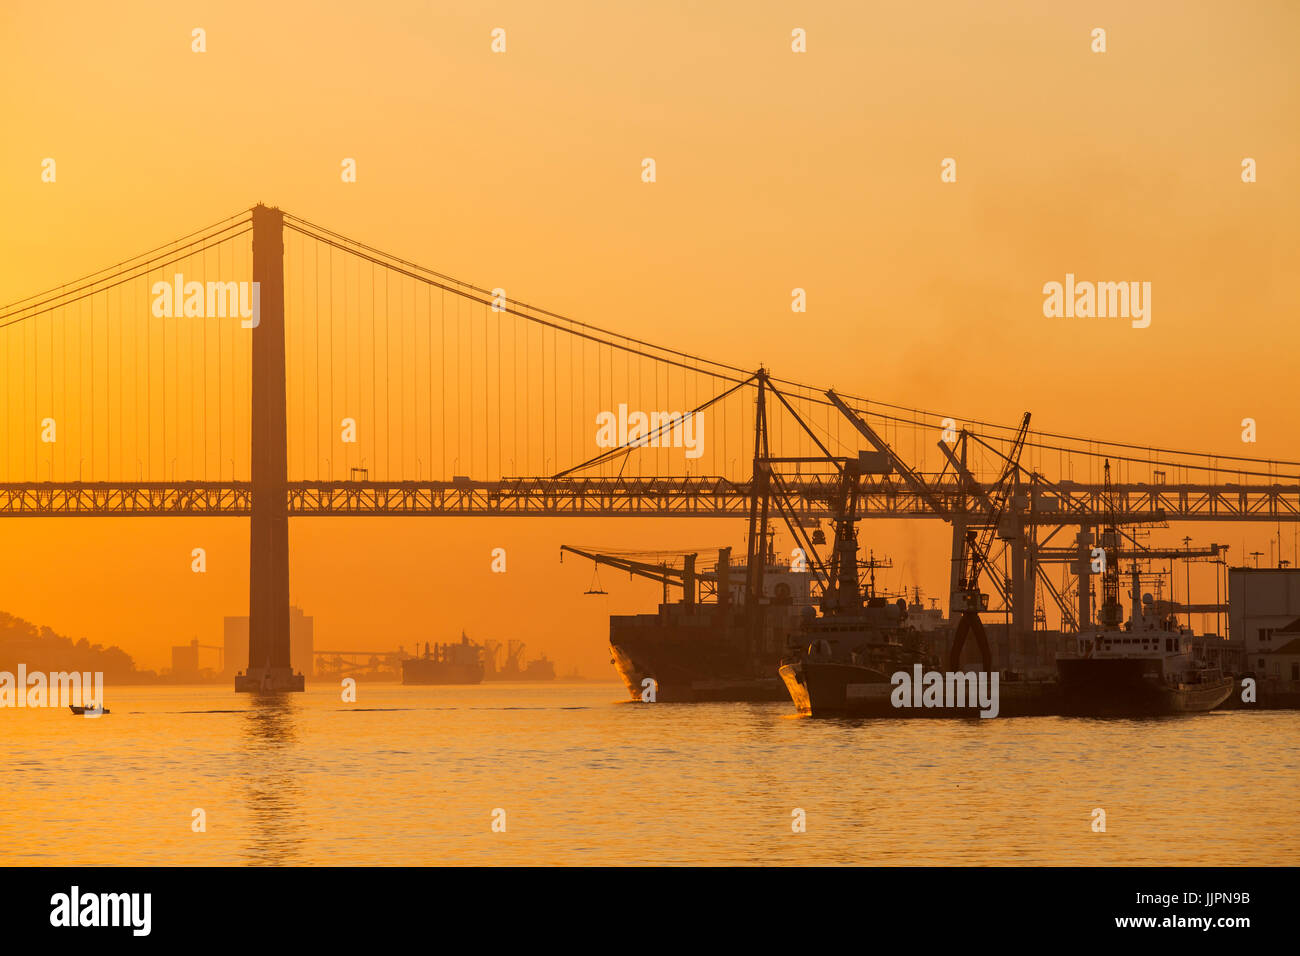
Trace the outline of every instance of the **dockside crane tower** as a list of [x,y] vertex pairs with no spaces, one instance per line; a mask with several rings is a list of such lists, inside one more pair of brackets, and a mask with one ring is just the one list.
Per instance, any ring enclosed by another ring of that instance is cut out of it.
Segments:
[[968,529],[962,542],[961,552],[956,559],[958,564],[957,589],[952,596],[952,608],[960,613],[949,656],[948,670],[958,672],[961,652],[968,637],[973,635],[979,649],[985,671],[993,671],[991,648],[979,614],[988,608],[988,595],[979,589],[979,580],[982,572],[989,563],[989,554],[1008,502],[1015,487],[1019,464],[1030,422],[1030,414],[1026,412],[1006,458],[1006,465],[989,498],[989,512],[983,530]]

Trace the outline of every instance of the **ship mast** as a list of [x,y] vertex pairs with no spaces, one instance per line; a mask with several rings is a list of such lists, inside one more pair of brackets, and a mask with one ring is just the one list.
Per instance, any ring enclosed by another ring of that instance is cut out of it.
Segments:
[[768,385],[768,373],[761,366],[756,374],[757,386],[752,484],[748,531],[746,613],[749,639],[752,647],[760,643],[763,621],[762,598],[769,534],[769,508],[771,489],[766,401],[765,391]]
[[832,614],[858,611],[862,604],[858,576],[856,519],[859,471],[855,460],[849,459],[843,463],[840,486],[834,503],[835,541],[832,551],[828,585],[824,591],[822,599],[822,613]]
[[1103,492],[1107,523],[1101,536],[1102,555],[1103,559],[1102,576],[1103,602],[1098,614],[1101,625],[1106,628],[1117,628],[1122,624],[1123,610],[1119,600],[1119,537],[1113,487],[1111,481],[1109,459],[1104,463],[1104,479]]

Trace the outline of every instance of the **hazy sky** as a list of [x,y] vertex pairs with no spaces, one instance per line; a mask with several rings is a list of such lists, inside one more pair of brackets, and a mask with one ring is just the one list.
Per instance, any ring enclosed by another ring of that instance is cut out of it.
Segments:
[[[738,365],[913,406],[1011,423],[1027,408],[1040,428],[1169,447],[1294,459],[1300,456],[1295,390],[1300,111],[1295,61],[1300,11],[1293,3],[571,3],[67,3],[8,2],[0,6],[0,302],[63,283],[263,201],[431,267],[581,319]],[[388,647],[430,638],[518,636],[589,673],[607,674],[604,614],[652,607],[656,588],[618,584],[609,599],[582,599],[590,569],[555,564],[559,542],[635,547],[741,544],[741,523],[310,519],[292,523],[292,594],[317,620],[317,647]],[[69,634],[120,643],[147,667],[166,664],[169,644],[218,638],[221,615],[246,611],[247,528],[241,519],[19,520],[0,522],[0,607]],[[1042,286],[1065,278],[1152,283],[1150,328],[1115,319],[1044,318]],[[895,576],[939,596],[947,585],[946,530],[936,522],[921,528],[871,524],[863,534],[910,568]],[[1172,530],[1231,543],[1239,558],[1240,527]],[[511,573],[490,575],[487,553],[509,546]],[[190,574],[188,553],[207,546],[209,574]],[[807,289],[808,314],[791,315],[793,287]],[[1258,444],[1241,443],[1241,419],[1258,421]],[[340,182],[342,158],[357,159],[358,182]],[[641,182],[642,158],[656,159],[657,183]],[[507,52],[490,51],[492,28],[506,29]],[[1248,546],[1265,550],[1273,527],[1258,527]],[[807,53],[791,52],[792,29],[806,29]],[[44,158],[57,160],[57,183],[40,181]],[[944,158],[956,159],[957,182],[939,181]],[[193,28],[206,30],[207,53],[191,52]],[[1258,182],[1242,183],[1244,157],[1256,160]],[[1106,29],[1106,53],[1091,52],[1096,27]]]

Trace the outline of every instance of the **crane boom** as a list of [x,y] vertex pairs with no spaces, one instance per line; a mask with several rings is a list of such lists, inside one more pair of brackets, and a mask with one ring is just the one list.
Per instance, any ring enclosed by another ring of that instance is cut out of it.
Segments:
[[[568,552],[592,561],[597,564],[603,565],[626,571],[631,574],[648,578],[662,584],[682,585],[687,570],[669,567],[663,564],[655,564],[633,560],[628,558],[596,552],[591,552],[568,545],[560,545],[561,552]],[[698,579],[711,579],[711,575],[699,573],[694,575]],[[693,558],[694,554],[686,556]]]
[[[615,555],[594,552],[566,545],[560,545],[561,561],[565,551],[592,561],[595,565],[604,565],[658,582],[664,587],[666,602],[668,586],[682,587],[684,602],[689,605],[696,603],[698,586],[702,583],[711,584],[722,601],[726,599],[725,588],[718,592],[718,582],[725,579],[730,580],[727,571],[696,572],[697,553],[683,553],[684,566],[680,569],[669,566],[665,563],[655,564]],[[729,559],[730,547],[719,551],[719,562]]]
[[876,451],[887,458],[893,470],[899,474],[904,482],[937,514],[948,517],[948,508],[932,494],[925,481],[908,466],[892,449],[867,423],[832,390],[828,390],[825,395]]

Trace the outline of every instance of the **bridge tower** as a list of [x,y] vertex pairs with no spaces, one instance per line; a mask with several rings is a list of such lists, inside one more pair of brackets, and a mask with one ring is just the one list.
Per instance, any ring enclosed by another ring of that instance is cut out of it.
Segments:
[[253,279],[258,295],[252,330],[250,584],[249,621],[249,664],[246,673],[235,677],[236,692],[304,691],[305,676],[293,672],[290,658],[286,384],[283,267],[283,212],[260,204],[252,210]]

